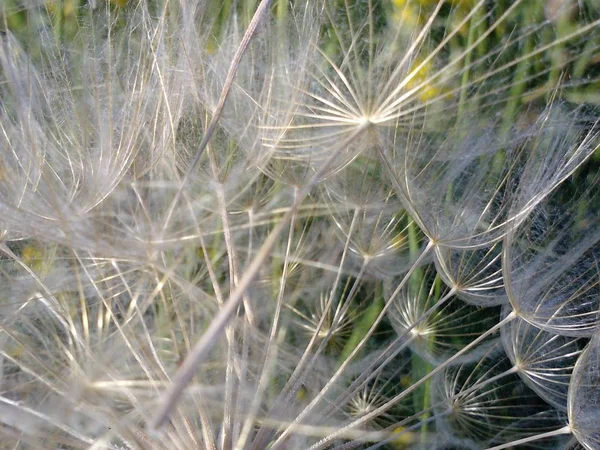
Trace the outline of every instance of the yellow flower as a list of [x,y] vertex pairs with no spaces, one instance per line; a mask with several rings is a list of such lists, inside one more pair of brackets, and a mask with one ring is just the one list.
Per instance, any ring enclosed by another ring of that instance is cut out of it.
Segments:
[[64,0],[62,4],[62,8],[63,16],[66,17],[71,17],[75,16],[77,11],[78,1],[76,0]]
[[433,70],[433,66],[431,62],[428,62],[422,65],[422,61],[417,60],[412,66],[417,68],[409,72],[410,79],[405,86],[409,90],[419,87],[417,94],[419,99],[424,102],[432,99],[438,96],[442,91],[438,86],[428,83],[428,78]]
[[21,254],[21,258],[25,264],[30,265],[33,261],[40,260],[43,255],[41,249],[33,245],[28,245],[23,248]]
[[410,386],[413,384],[414,380],[409,376],[402,376],[400,380],[400,385],[405,388]]
[[47,10],[49,14],[54,15],[56,12],[57,3],[56,0],[50,0],[45,3],[46,10]]
[[417,440],[417,434],[414,432],[406,432],[406,428],[402,427],[398,427],[392,432],[395,434],[399,434],[400,436],[392,441],[393,445],[399,448],[409,445],[414,444]]
[[392,15],[392,20],[396,23],[405,27],[415,28],[422,23],[422,18],[419,9],[406,0],[392,0],[394,11]]
[[79,0],[50,0],[45,2],[46,9],[50,15],[54,15],[60,13],[64,18],[72,17],[76,16],[79,5]]

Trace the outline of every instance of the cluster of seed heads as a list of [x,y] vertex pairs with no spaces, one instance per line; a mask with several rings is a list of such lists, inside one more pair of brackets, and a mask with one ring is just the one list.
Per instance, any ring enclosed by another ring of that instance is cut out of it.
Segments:
[[[600,11],[593,0],[543,2],[467,0],[262,1],[251,8],[248,2],[181,0],[95,1],[67,10],[55,2],[9,2],[0,8],[0,371],[0,449],[174,449],[187,450],[464,449],[543,448],[600,450],[600,180],[594,155],[600,147],[600,116],[589,102],[598,86]],[[26,28],[11,26],[16,17],[25,18]]]

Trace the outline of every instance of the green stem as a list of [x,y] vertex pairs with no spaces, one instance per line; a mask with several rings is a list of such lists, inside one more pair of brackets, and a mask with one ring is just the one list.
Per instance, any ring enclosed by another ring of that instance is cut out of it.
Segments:
[[363,314],[361,319],[353,328],[352,333],[345,345],[338,359],[339,363],[341,364],[347,359],[362,340],[367,334],[383,309],[385,303],[383,299],[382,285],[378,282],[376,289],[375,301],[369,306]]

